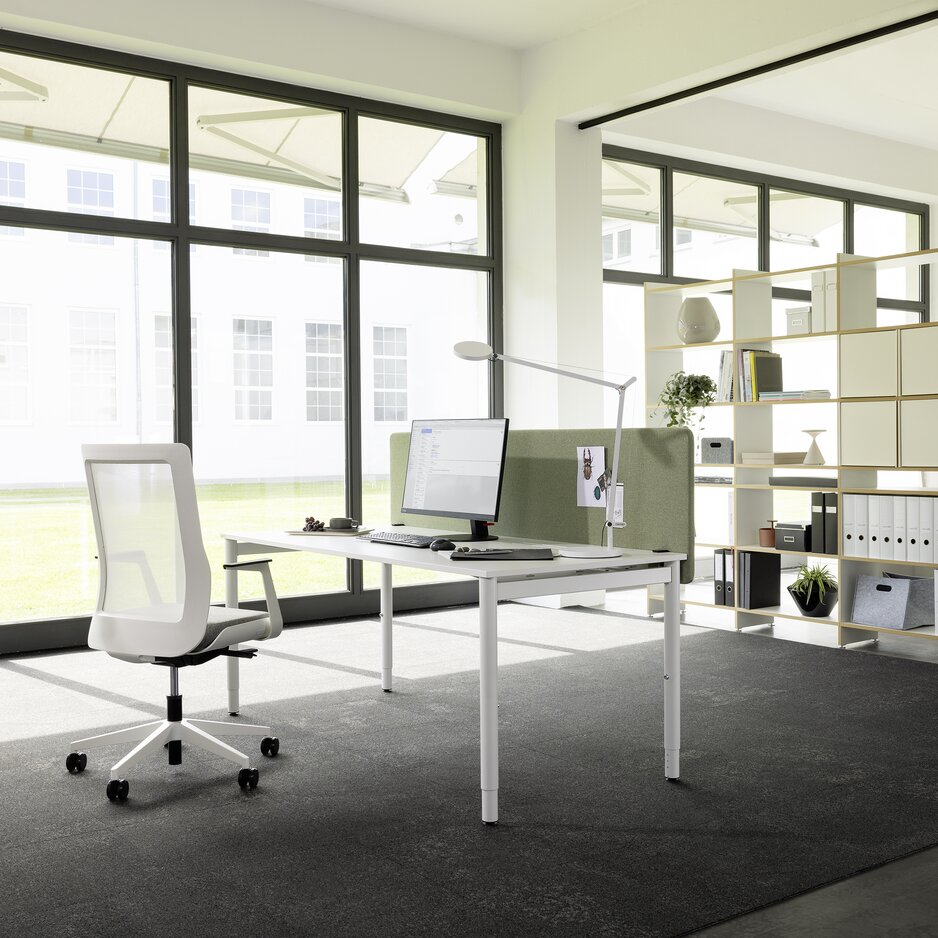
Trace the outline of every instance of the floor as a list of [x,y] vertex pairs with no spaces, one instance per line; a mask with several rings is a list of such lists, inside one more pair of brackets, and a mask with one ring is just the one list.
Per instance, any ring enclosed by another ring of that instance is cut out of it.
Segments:
[[[852,938],[938,936],[938,847],[694,933],[705,938],[777,938],[805,935],[820,938]],[[162,669],[139,669],[84,650],[54,654],[14,656],[3,660],[8,719],[0,724],[0,740],[19,739],[27,725],[31,733],[56,733],[69,728],[77,733],[101,723],[101,711],[107,710],[108,722],[138,722],[159,716],[161,707],[142,705],[140,701],[159,701],[166,690]],[[322,660],[316,678],[323,690],[372,685],[378,678],[373,665],[379,658],[376,630],[368,623],[322,624]],[[399,645],[400,659],[422,662],[401,678],[417,678],[445,670],[477,667],[477,642],[470,636],[452,635],[444,657],[408,656],[406,647]],[[886,636],[876,645],[857,646],[843,654],[882,654],[938,661],[938,642]],[[309,682],[309,664],[291,666],[291,630],[286,631],[268,658],[276,667],[277,694],[289,698],[296,682]],[[583,649],[606,640],[601,631],[606,611],[644,618],[640,592],[608,595],[605,607],[596,608],[596,636],[582,635]],[[220,673],[212,676],[211,669],[225,667],[220,660],[197,670],[205,675],[189,680],[183,689],[190,712],[212,706]],[[773,629],[759,628],[739,636],[739,641],[793,640],[831,645],[829,631],[792,626]],[[47,704],[24,691],[41,681],[57,685]],[[501,659],[504,664],[521,655],[544,655],[544,650],[518,643]],[[633,640],[647,640],[660,635],[660,626],[650,622],[640,627]],[[70,727],[63,727],[63,695],[73,701]],[[255,688],[272,686],[259,679],[243,687],[246,704]],[[690,608],[683,634],[699,631]],[[403,641],[420,642],[422,633],[414,629]],[[96,671],[107,667],[107,681],[99,684]],[[76,671],[75,655],[83,656],[82,668]],[[858,805],[857,810],[875,810],[875,806]]]
[[[799,935],[820,938],[935,938],[938,934],[938,847],[936,847],[729,921],[693,933],[701,938],[794,938]],[[881,633],[879,642],[858,645],[846,650],[845,654],[879,654],[938,662],[938,640],[917,640],[908,636],[890,636]],[[760,627],[746,630],[744,634],[755,639],[791,640],[827,646],[835,645],[830,627],[804,625],[792,622],[772,628]],[[639,593],[609,595],[605,606],[617,612],[640,615],[644,612]],[[703,624],[704,614],[688,606],[685,619],[688,624]],[[705,623],[708,627],[718,627],[712,620]]]

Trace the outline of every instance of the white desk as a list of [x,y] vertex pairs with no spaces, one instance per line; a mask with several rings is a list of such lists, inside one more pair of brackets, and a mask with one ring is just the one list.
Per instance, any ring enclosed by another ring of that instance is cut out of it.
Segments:
[[[450,560],[447,552],[377,544],[347,536],[304,536],[271,531],[265,532],[231,532],[225,534],[225,563],[234,563],[243,555],[281,551],[302,551],[374,562],[381,565],[380,616],[382,631],[382,689],[392,691],[392,566],[399,565],[473,577],[479,582],[480,637],[480,733],[482,820],[493,825],[498,819],[497,619],[497,601],[590,590],[635,588],[656,584],[665,584],[663,670],[665,777],[671,781],[679,778],[680,723],[679,566],[686,554],[630,550],[621,557],[590,560],[559,558],[549,561]],[[238,658],[228,658],[229,711],[238,712]],[[238,606],[237,570],[226,571],[226,606]],[[502,538],[493,546],[528,545],[534,543]]]

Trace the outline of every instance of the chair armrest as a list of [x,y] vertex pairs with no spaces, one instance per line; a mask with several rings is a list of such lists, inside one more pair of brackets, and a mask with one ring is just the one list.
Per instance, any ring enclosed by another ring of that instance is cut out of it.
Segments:
[[266,603],[271,624],[271,629],[267,638],[275,638],[282,632],[283,624],[282,616],[274,586],[270,568],[271,558],[261,559],[223,564],[223,570],[246,571],[253,571],[260,572],[262,576]]

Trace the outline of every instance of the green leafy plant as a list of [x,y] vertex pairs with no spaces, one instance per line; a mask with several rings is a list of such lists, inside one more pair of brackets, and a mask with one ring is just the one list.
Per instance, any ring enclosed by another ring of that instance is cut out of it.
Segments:
[[667,378],[658,401],[665,408],[668,419],[667,427],[681,426],[690,427],[696,422],[703,423],[704,415],[694,413],[695,408],[704,408],[715,400],[717,388],[715,382],[707,375],[687,374],[681,370]]
[[813,590],[817,590],[819,604],[824,602],[825,594],[829,591],[837,591],[838,586],[836,578],[830,573],[827,566],[802,564],[798,571],[798,576],[790,588],[792,593],[797,593],[807,605]]

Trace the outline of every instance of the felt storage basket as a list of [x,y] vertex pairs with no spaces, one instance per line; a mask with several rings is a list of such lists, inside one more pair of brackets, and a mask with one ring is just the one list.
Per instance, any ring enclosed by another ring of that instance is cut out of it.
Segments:
[[935,584],[933,578],[859,575],[851,620],[859,624],[904,630],[935,624]]

